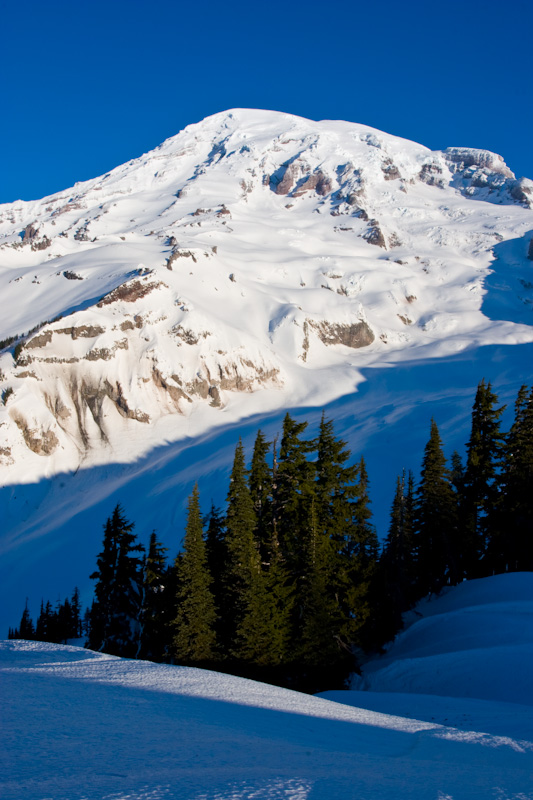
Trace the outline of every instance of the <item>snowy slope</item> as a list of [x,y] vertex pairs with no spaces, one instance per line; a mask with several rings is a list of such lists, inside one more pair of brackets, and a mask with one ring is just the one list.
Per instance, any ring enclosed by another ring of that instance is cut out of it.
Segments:
[[154,526],[174,554],[182,534],[183,500],[197,478],[206,500],[223,501],[227,468],[239,433],[248,445],[260,424],[273,436],[287,407],[315,419],[322,407],[337,420],[337,430],[368,460],[376,509],[385,521],[390,499],[386,490],[403,466],[417,469],[431,414],[436,414],[451,447],[462,447],[475,385],[485,375],[508,403],[522,382],[530,383],[533,358],[532,262],[528,257],[533,226],[532,181],[515,179],[499,155],[469,148],[450,148],[440,153],[352,122],[313,122],[281,113],[236,109],[193,124],[155,150],[102,176],[42,200],[0,205],[0,286],[3,302],[0,337],[18,337],[0,353],[0,512],[3,523],[0,545],[4,573],[0,601],[0,623],[16,625],[27,593],[34,612],[42,596],[68,593],[77,582],[89,601],[88,577],[101,540],[101,525],[117,500],[123,502],[145,540]]
[[505,734],[493,735],[474,726],[467,728],[441,724],[428,718],[429,702],[419,720],[349,706],[213,672],[124,660],[71,647],[20,641],[0,644],[3,721],[0,784],[3,799],[101,800],[108,798],[135,800],[282,800],[343,800],[367,798],[374,800],[445,800],[530,798],[533,742],[523,738],[523,725],[508,715]]
[[509,723],[526,738],[533,736],[533,592],[533,573],[510,573],[467,582],[443,590],[439,596],[427,598],[406,615],[406,627],[387,648],[384,655],[364,665],[361,676],[354,676],[350,692],[325,692],[320,696],[378,711],[385,709],[400,715],[417,716],[431,705],[431,718],[463,727],[475,718],[485,731],[505,735]]

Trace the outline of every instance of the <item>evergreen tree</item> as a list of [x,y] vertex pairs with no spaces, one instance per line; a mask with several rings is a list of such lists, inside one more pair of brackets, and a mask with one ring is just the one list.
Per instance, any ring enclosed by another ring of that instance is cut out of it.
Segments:
[[75,587],[72,594],[70,602],[71,612],[72,627],[68,638],[80,638],[82,635],[82,629],[81,608],[80,595],[78,587]]
[[500,481],[501,494],[493,515],[491,537],[488,546],[489,571],[499,572],[521,570],[533,570],[533,390],[524,385],[519,390],[515,404],[513,424],[505,442],[503,469]]
[[274,526],[278,532],[280,547],[289,571],[294,577],[302,573],[303,565],[303,549],[302,542],[303,534],[308,522],[309,504],[314,495],[315,465],[307,459],[315,449],[317,443],[313,440],[307,441],[300,438],[307,428],[307,422],[298,423],[287,413],[284,419],[279,458],[276,467],[276,489],[273,499]]
[[402,614],[412,606],[414,598],[415,569],[414,514],[414,480],[411,471],[406,477],[405,472],[397,479],[396,492],[392,504],[389,530],[379,564],[379,584],[381,597],[374,599],[382,615],[380,621],[379,644],[391,639],[402,626]]
[[268,562],[268,554],[271,548],[272,528],[272,472],[267,462],[266,458],[271,446],[266,440],[260,429],[256,436],[250,469],[249,482],[250,494],[256,519],[255,537],[259,547],[262,563]]
[[161,662],[166,653],[168,645],[167,629],[169,624],[168,611],[169,600],[168,595],[168,573],[165,554],[167,550],[158,540],[154,530],[151,535],[144,569],[141,640],[139,657]]
[[422,597],[431,592],[437,592],[446,584],[454,584],[458,581],[457,550],[457,509],[455,495],[450,481],[442,448],[441,438],[435,422],[432,418],[430,436],[426,446],[422,464],[421,477],[416,500],[417,590],[418,597]]
[[33,640],[35,637],[35,630],[28,606],[28,599],[26,598],[25,607],[22,614],[20,623],[17,632],[17,636],[13,637],[14,638]]
[[340,636],[344,620],[333,586],[336,581],[335,570],[336,565],[332,555],[332,541],[319,527],[315,507],[315,501],[312,499],[304,543],[304,570],[301,583],[301,610],[300,635],[296,643],[297,660],[307,669],[321,667],[331,669],[344,657]]
[[178,607],[177,616],[174,622],[176,632],[173,644],[174,655],[180,663],[189,665],[207,663],[213,660],[216,655],[215,624],[216,620],[216,612],[213,595],[210,588],[212,580],[208,570],[206,548],[203,535],[203,526],[201,517],[198,486],[196,484],[189,499],[183,552],[178,564]]
[[[227,500],[226,530],[227,562],[224,588],[225,607],[233,625],[228,644],[228,650],[231,656],[238,661],[263,667],[276,665],[281,659],[285,648],[286,626],[282,619],[285,610],[282,572],[271,564],[266,572],[262,570],[258,543],[254,535],[257,527],[257,519],[251,494],[248,486],[243,447],[240,440],[236,448]],[[271,548],[266,555],[269,560],[279,557]]]
[[145,549],[136,542],[136,538],[132,531],[135,525],[125,518],[122,507],[118,504],[104,526],[104,535],[103,548],[97,559],[97,569],[90,577],[96,581],[95,590],[95,602],[92,606],[90,636],[87,646],[92,649],[120,656],[133,657],[137,654],[139,646],[140,622],[142,595],[142,559],[132,554],[141,552]]
[[352,527],[341,552],[341,561],[339,572],[345,581],[339,592],[341,610],[344,617],[343,632],[345,641],[362,645],[365,634],[364,630],[371,622],[370,590],[377,564],[379,545],[375,528],[372,522],[372,513],[370,507],[369,480],[364,457],[357,466],[356,498],[352,506]]
[[463,560],[463,574],[468,578],[490,573],[490,567],[481,564],[491,536],[491,521],[495,512],[498,499],[498,475],[503,445],[503,436],[500,430],[500,418],[505,407],[496,408],[497,397],[492,390],[491,384],[482,380],[478,386],[472,412],[472,422],[471,433],[467,448],[467,458],[464,476],[461,510],[461,526],[463,530],[462,550]]

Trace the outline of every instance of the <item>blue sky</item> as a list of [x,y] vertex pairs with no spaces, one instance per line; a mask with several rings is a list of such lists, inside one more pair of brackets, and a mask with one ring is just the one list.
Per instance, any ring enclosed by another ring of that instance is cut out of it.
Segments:
[[430,0],[323,2],[293,0],[261,2],[215,1],[119,0],[13,2],[0,1],[1,34],[0,69],[2,88],[0,138],[0,202],[35,199],[98,175],[154,147],[190,123],[231,107],[271,108],[315,119],[344,119],[369,125],[422,143],[433,149],[455,145],[485,148],[501,153],[517,176],[533,177],[533,81],[531,63],[532,0],[455,0],[436,4]]

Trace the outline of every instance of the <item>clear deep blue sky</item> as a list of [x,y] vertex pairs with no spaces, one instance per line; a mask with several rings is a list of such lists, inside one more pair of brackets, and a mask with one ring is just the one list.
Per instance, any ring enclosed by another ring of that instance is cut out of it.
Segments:
[[281,110],[314,119],[343,119],[366,124],[438,149],[455,144],[483,148],[500,153],[517,176],[533,177],[533,91],[532,62],[533,0],[455,0],[439,3],[428,0],[348,0],[344,2],[223,0],[94,0],[87,2],[0,0],[1,44],[0,202],[35,199],[98,175],[154,147],[190,123],[234,106]]

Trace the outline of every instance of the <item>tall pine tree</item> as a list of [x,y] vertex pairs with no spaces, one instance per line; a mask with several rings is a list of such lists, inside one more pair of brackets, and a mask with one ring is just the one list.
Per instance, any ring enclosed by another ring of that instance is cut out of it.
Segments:
[[459,578],[458,570],[457,535],[457,510],[455,494],[452,487],[443,452],[441,439],[436,422],[432,419],[429,439],[425,449],[416,501],[417,596],[422,597],[431,592],[438,592],[446,584],[456,584]]
[[188,503],[187,520],[183,551],[177,566],[178,593],[177,616],[174,622],[176,632],[173,644],[173,654],[181,664],[195,665],[212,662],[216,657],[216,645],[215,626],[217,614],[211,587],[212,579],[209,573],[200,507],[198,486],[196,484]]

